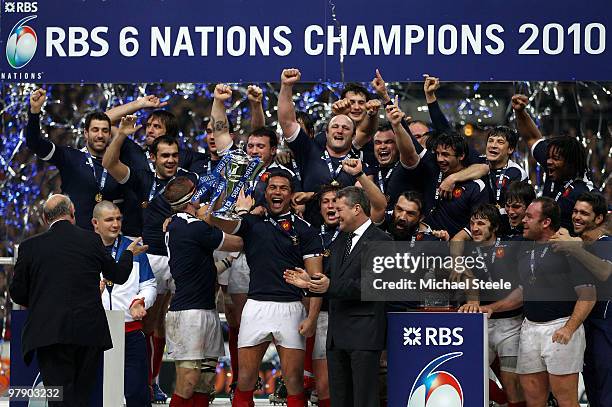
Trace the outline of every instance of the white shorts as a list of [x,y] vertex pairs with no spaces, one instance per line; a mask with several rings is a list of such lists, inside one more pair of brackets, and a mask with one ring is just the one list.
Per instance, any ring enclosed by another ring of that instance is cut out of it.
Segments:
[[[517,357],[519,348],[521,326],[523,317],[517,315],[516,317],[493,319],[488,319],[488,334],[489,356],[489,365],[493,362],[497,354],[500,357]],[[509,371],[508,368],[501,367],[501,370]]]
[[536,373],[545,371],[551,374],[560,375],[578,373],[582,371],[584,355],[586,345],[584,329],[582,325],[576,330],[568,344],[561,344],[551,341],[554,332],[565,325],[569,317],[542,323],[532,322],[526,319],[523,321],[520,336],[520,342],[517,366],[517,373],[522,374]]
[[326,343],[328,327],[328,311],[321,311],[318,316],[315,338],[315,340],[312,359],[317,360],[326,359]]
[[259,301],[248,299],[242,312],[240,328],[238,340],[238,348],[249,347],[274,340],[277,345],[288,348],[305,350],[305,337],[299,333],[299,325],[306,318],[307,314],[304,306],[300,301],[288,302]]
[[166,337],[168,349],[168,357],[177,361],[184,360],[200,360],[209,357],[219,357],[225,355],[222,331],[218,312],[213,310],[192,309],[194,310],[173,311],[169,311],[166,316]]
[[147,257],[156,280],[157,286],[157,294],[162,295],[167,293],[173,285],[173,280],[170,272],[169,263],[168,265],[169,258],[165,256],[156,255],[147,253]]
[[216,251],[214,253],[214,258],[216,262],[225,258],[229,255],[238,256],[233,262],[231,267],[219,275],[217,279],[218,283],[223,286],[228,286],[228,294],[235,294],[248,293],[250,278],[250,271],[247,263],[245,253],[240,253],[239,257],[237,252]]

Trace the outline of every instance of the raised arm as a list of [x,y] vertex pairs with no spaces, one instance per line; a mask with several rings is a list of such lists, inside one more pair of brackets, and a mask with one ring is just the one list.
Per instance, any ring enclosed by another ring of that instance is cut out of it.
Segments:
[[517,94],[512,97],[511,103],[517,122],[517,129],[519,134],[527,144],[530,150],[537,141],[542,138],[542,135],[529,114],[525,109],[529,102],[528,96]]
[[381,106],[381,102],[377,99],[372,99],[366,102],[365,108],[367,113],[363,120],[358,124],[353,142],[354,145],[359,148],[363,146],[371,140],[375,133],[378,127],[378,112]]
[[231,145],[232,141],[230,133],[228,120],[226,115],[225,102],[232,98],[232,91],[229,86],[222,84],[217,84],[214,90],[214,99],[211,114],[213,122],[214,136],[218,154],[222,156]]
[[391,124],[396,137],[396,141],[400,155],[400,161],[403,166],[407,168],[414,168],[419,162],[420,157],[417,153],[412,139],[402,124],[402,121],[406,115],[399,109],[399,99],[396,97],[393,105],[387,105],[386,110],[387,118]]
[[147,95],[131,102],[111,108],[106,113],[110,118],[112,123],[115,124],[123,117],[134,113],[141,109],[150,108],[157,109],[167,105],[168,102],[161,102],[157,96],[151,95]]
[[295,133],[299,126],[296,117],[294,104],[292,99],[293,95],[293,86],[299,81],[301,74],[298,69],[284,69],[281,74],[281,86],[278,98],[278,119],[283,133],[283,137],[288,138],[292,136]]
[[141,126],[135,126],[137,116],[131,115],[121,118],[120,125],[114,136],[103,157],[102,164],[107,170],[112,177],[120,183],[125,183],[129,177],[130,173],[129,167],[120,161],[120,156],[121,148],[127,136],[132,133],[138,130]]
[[43,89],[36,89],[30,96],[30,106],[28,114],[28,121],[25,133],[26,143],[27,147],[39,157],[44,160],[50,159],[53,155],[55,151],[54,144],[48,140],[42,137],[40,126],[40,115],[42,107],[46,100],[46,91]]
[[371,210],[370,214],[370,218],[375,224],[379,224],[384,221],[387,202],[385,196],[371,178],[363,173],[363,166],[361,160],[357,159],[345,159],[342,163],[342,170],[351,175],[356,177],[358,183],[363,189],[370,201]]
[[250,85],[247,89],[247,96],[249,101],[251,116],[251,130],[259,129],[265,126],[265,117],[263,107],[263,92],[261,88],[255,85]]
[[424,91],[433,128],[440,132],[450,131],[451,127],[447,119],[440,108],[435,92],[440,86],[439,78],[430,76],[425,73]]

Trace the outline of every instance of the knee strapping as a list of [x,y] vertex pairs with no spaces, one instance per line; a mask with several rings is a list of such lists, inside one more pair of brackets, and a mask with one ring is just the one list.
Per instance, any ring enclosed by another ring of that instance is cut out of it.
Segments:
[[214,389],[214,384],[216,375],[217,359],[215,358],[207,358],[200,361],[199,367],[200,369],[200,375],[198,383],[194,387],[194,392],[204,393],[208,393]]

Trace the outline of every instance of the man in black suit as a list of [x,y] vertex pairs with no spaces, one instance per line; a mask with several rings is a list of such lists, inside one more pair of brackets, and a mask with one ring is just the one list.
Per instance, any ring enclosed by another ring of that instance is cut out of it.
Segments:
[[361,253],[369,241],[391,241],[390,237],[374,225],[370,219],[370,203],[363,189],[356,187],[346,187],[337,193],[336,208],[341,233],[331,246],[330,267],[330,278],[322,274],[313,276],[309,286],[310,291],[325,294],[329,299],[329,324],[327,338],[327,352],[331,399],[331,404],[335,407],[373,407],[379,405],[378,375],[381,352],[385,347],[386,331],[386,323],[384,302],[361,302]]
[[106,252],[99,235],[75,226],[74,205],[66,195],[52,195],[45,204],[43,211],[44,219],[50,226],[48,231],[28,239],[21,243],[10,290],[13,301],[28,308],[29,312],[22,334],[22,351],[25,362],[29,365],[35,350],[43,381],[46,386],[63,386],[63,402],[50,402],[49,406],[88,406],[90,393],[95,380],[101,354],[113,346],[99,290],[100,272],[108,280],[121,284],[127,280],[132,269],[133,257],[145,251],[147,246],[138,246],[139,238],[126,249],[117,263]]

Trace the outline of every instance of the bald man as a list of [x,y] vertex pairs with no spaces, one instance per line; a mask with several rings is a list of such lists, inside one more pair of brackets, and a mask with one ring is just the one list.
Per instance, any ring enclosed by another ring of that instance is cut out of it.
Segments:
[[107,253],[99,236],[93,232],[75,226],[75,209],[70,199],[64,195],[52,195],[43,207],[43,217],[50,229],[21,243],[10,291],[13,301],[28,308],[28,315],[22,335],[22,351],[25,362],[29,365],[35,350],[43,381],[46,386],[63,386],[63,402],[49,402],[49,406],[87,406],[102,352],[113,347],[99,291],[100,272],[106,279],[119,283],[125,283],[132,269],[133,257],[145,251],[147,246],[138,246],[139,239],[128,246],[117,262]]

